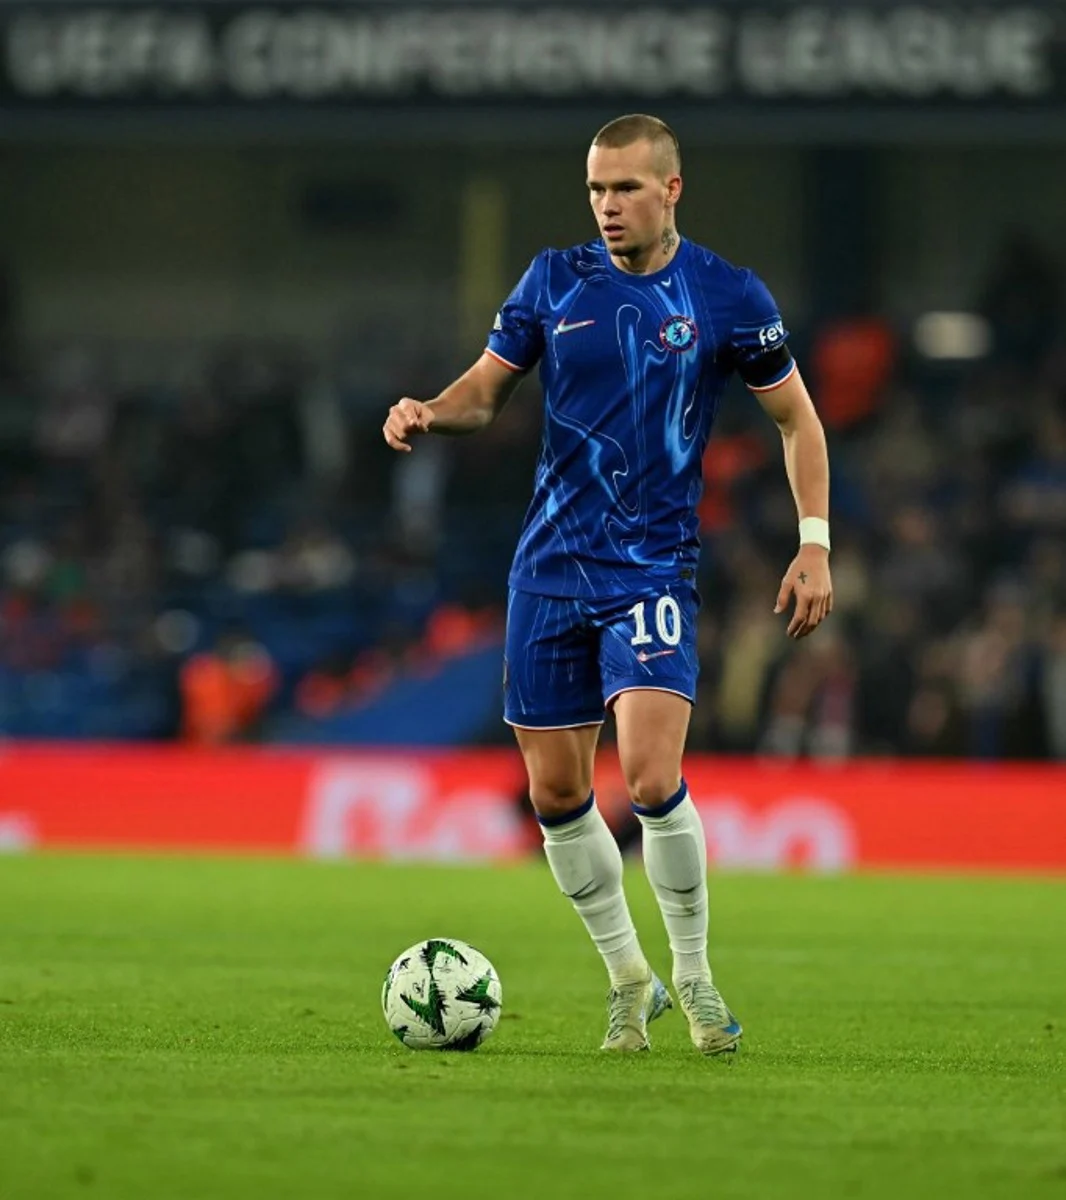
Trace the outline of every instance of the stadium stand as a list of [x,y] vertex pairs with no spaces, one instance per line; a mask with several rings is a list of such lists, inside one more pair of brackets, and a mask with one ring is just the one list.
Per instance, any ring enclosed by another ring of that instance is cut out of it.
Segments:
[[[509,556],[525,503],[540,429],[534,383],[479,439],[428,443],[399,463],[383,450],[378,428],[390,395],[330,374],[274,343],[194,348],[149,389],[118,383],[106,347],[68,347],[34,359],[7,342],[0,386],[0,730],[13,737],[386,741],[391,713],[413,704],[426,742],[496,742],[506,737],[497,712],[500,613]],[[739,390],[730,397],[708,452],[701,621],[702,684],[690,742],[694,748],[833,757],[862,753],[1066,758],[1066,351],[1046,334],[1062,322],[1061,282],[1044,257],[1016,244],[993,267],[977,308],[993,332],[988,354],[977,360],[929,359],[913,351],[908,335],[875,318],[825,324],[795,341],[815,396],[825,396],[833,469],[835,613],[831,625],[808,643],[789,645],[769,610],[795,535],[774,429]],[[434,700],[441,671],[461,676],[470,701],[459,714]],[[454,363],[419,363],[420,377],[445,379]]]

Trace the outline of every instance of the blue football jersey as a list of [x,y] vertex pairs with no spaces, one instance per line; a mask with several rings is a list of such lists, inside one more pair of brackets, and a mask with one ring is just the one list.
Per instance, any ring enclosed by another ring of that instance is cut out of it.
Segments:
[[508,582],[513,588],[545,595],[590,598],[629,593],[655,579],[669,580],[694,575],[699,553],[697,505],[702,491],[702,456],[723,390],[734,371],[768,389],[782,384],[795,368],[783,345],[788,337],[775,303],[762,281],[750,270],[735,267],[708,250],[683,238],[672,261],[657,273],[633,276],[614,266],[601,240],[561,251],[542,250],[499,311],[486,349],[512,370],[527,371],[539,361],[545,408],[543,440],[532,494]]

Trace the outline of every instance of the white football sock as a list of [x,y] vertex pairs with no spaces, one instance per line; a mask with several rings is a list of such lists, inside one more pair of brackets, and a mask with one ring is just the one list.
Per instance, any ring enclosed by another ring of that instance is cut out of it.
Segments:
[[563,893],[569,897],[603,958],[613,985],[641,980],[649,975],[649,967],[640,946],[624,895],[622,858],[616,841],[590,795],[589,800],[569,819],[561,823],[541,823],[547,859],[555,879]]
[[659,810],[633,806],[643,827],[643,849],[646,872],[662,913],[674,959],[673,979],[675,986],[686,979],[711,977],[707,954],[708,912],[708,894],[706,872],[706,839],[701,819],[683,781],[679,792]]

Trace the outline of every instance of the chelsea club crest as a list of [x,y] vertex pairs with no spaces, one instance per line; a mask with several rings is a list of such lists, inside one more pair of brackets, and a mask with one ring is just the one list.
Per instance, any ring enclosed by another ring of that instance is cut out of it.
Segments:
[[659,334],[662,345],[669,351],[680,353],[689,350],[695,343],[697,339],[697,329],[694,321],[690,317],[675,315],[666,319],[661,326]]

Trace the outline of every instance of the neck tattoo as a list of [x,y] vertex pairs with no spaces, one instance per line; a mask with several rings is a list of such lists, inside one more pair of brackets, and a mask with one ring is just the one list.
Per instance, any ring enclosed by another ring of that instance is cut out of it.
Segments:
[[669,257],[678,241],[678,237],[674,229],[668,227],[663,230],[661,238],[662,249],[665,257]]

